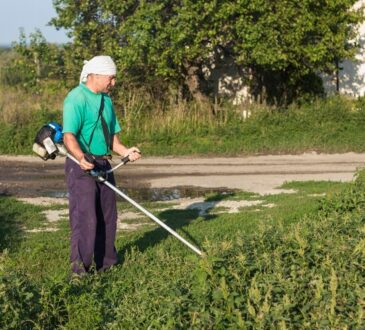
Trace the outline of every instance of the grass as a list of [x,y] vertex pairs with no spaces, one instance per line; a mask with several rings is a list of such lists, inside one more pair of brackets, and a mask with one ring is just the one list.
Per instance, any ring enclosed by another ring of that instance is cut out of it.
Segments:
[[139,144],[142,150],[149,154],[159,155],[216,154],[224,155],[301,153],[307,151],[330,152],[364,151],[364,133],[362,129],[365,120],[363,103],[341,97],[335,97],[324,100],[320,100],[301,106],[293,106],[288,109],[273,109],[255,106],[250,117],[246,119],[241,118],[238,109],[228,107],[220,109],[223,115],[215,117],[210,114],[193,107],[181,113],[173,109],[164,113],[154,113],[141,115],[139,119],[132,123],[131,128],[126,130],[125,135],[126,141],[131,144]]
[[[154,213],[183,236],[201,247],[208,255],[201,259],[160,228],[147,226],[133,232],[119,232],[116,243],[121,264],[102,274],[94,274],[83,278],[69,279],[68,240],[69,232],[67,220],[58,221],[59,231],[50,233],[26,233],[26,229],[42,226],[45,220],[41,212],[51,207],[32,207],[8,197],[0,197],[1,221],[7,225],[1,228],[3,237],[10,233],[11,239],[3,239],[0,268],[0,328],[49,329],[53,328],[76,329],[182,329],[309,328],[362,328],[365,324],[364,313],[364,248],[363,215],[365,208],[365,175],[360,173],[356,182],[350,184],[329,182],[286,183],[282,188],[295,189],[296,193],[260,196],[244,192],[213,196],[207,193],[206,201],[259,199],[276,205],[272,208],[256,207],[244,208],[234,214],[212,212],[203,217],[195,210],[162,209],[160,202]],[[126,204],[120,203],[118,207],[120,212]]]
[[[130,102],[126,99],[118,100],[125,106],[116,108],[117,115],[122,125],[121,139],[127,145],[137,145],[146,156],[187,155],[215,155],[228,156],[258,154],[295,154],[311,151],[334,153],[365,151],[365,133],[363,129],[365,122],[365,102],[361,99],[357,100],[339,96],[315,101],[301,105],[294,105],[287,109],[271,108],[256,104],[249,106],[250,118],[242,118],[242,108],[223,104],[217,109],[217,115],[213,115],[210,111],[192,102],[163,107],[158,101],[151,100],[151,104],[145,104],[141,95],[140,99]],[[0,106],[0,149],[3,154],[31,154],[33,141],[37,131],[48,121],[62,121],[62,100],[68,91],[60,89],[53,100],[54,91],[43,92],[38,95],[32,95],[13,89],[0,91],[3,96]]]
[[[117,116],[122,125],[122,139],[125,144],[139,146],[145,155],[230,155],[301,153],[308,151],[327,152],[365,152],[365,133],[363,129],[365,122],[365,98],[354,99],[344,96],[338,96],[315,100],[300,104],[294,104],[288,108],[277,108],[269,107],[264,104],[244,104],[237,106],[222,102],[216,102],[208,106],[185,100],[176,101],[176,95],[171,94],[164,99],[155,98],[143,88],[138,89],[131,86],[116,86],[112,95]],[[72,86],[65,87],[70,81],[56,81],[49,78],[40,80],[33,86],[24,86],[26,80],[22,71],[16,72],[10,69],[14,59],[18,56],[13,49],[0,49],[0,149],[2,154],[31,154],[34,138],[40,127],[50,121],[62,121],[63,100]],[[30,70],[24,68],[26,74]],[[251,115],[246,119],[246,113]],[[214,116],[211,109],[215,110]]]

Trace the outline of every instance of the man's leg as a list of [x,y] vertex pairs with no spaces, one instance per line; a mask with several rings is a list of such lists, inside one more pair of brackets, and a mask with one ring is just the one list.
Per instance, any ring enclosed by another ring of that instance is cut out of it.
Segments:
[[92,263],[94,250],[96,227],[97,222],[95,201],[98,192],[95,180],[85,175],[84,171],[80,167],[80,166],[67,158],[65,166],[69,197],[69,213],[71,232],[71,248],[70,259],[73,273],[83,273],[88,271]]
[[[99,201],[100,205],[97,209],[97,217],[98,219],[94,254],[96,266],[97,269],[102,271],[110,267],[118,262],[117,253],[115,247],[115,242],[117,222],[116,196],[114,191],[102,183],[98,183],[100,196]],[[114,176],[109,174],[108,179],[109,183],[115,184]]]

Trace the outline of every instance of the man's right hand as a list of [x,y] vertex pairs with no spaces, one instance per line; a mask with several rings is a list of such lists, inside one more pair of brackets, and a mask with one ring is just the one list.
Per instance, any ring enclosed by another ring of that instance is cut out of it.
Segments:
[[85,155],[81,149],[74,134],[69,132],[65,132],[64,135],[63,140],[64,144],[69,152],[79,161],[81,169],[86,170],[90,170],[94,168],[94,164],[90,163],[90,161],[87,161]]
[[94,164],[90,163],[85,157],[85,155],[83,155],[80,161],[79,160],[80,164],[81,169],[82,169],[86,171],[86,170],[90,170],[94,168]]

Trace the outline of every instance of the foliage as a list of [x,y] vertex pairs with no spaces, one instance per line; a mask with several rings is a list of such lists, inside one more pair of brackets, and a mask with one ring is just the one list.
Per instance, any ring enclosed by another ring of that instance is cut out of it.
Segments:
[[[353,41],[358,23],[363,19],[360,9],[352,8],[356,0],[304,1],[249,1],[245,0],[227,1],[132,1],[83,1],[55,0],[54,5],[58,15],[51,23],[58,28],[65,28],[73,38],[72,56],[74,63],[80,63],[84,59],[100,53],[107,53],[114,57],[125,74],[124,79],[131,83],[145,84],[149,82],[152,89],[166,88],[166,84],[176,86],[185,86],[196,99],[203,100],[203,92],[207,93],[205,70],[209,71],[230,59],[245,73],[243,77],[251,85],[253,94],[271,102],[282,104],[288,104],[301,93],[321,92],[320,81],[317,76],[317,72],[333,72],[340,61],[353,57],[357,45]],[[314,90],[312,85],[313,79],[317,81]]]
[[25,116],[16,116],[16,121],[11,123],[7,123],[3,121],[0,121],[0,149],[2,154],[28,154],[32,149],[32,148],[36,134],[42,126],[51,121],[61,122],[61,114],[53,111],[29,111],[29,109],[23,109],[27,112]]
[[300,106],[293,106],[288,109],[257,108],[251,109],[251,116],[247,119],[242,118],[238,109],[223,108],[217,111],[218,116],[213,116],[209,113],[202,112],[191,106],[189,113],[176,111],[155,114],[154,112],[145,114],[141,111],[139,116],[128,122],[127,118],[122,119],[124,130],[122,137],[127,144],[139,144],[142,150],[148,154],[155,154],[164,155],[175,154],[182,155],[191,153],[198,154],[224,154],[228,155],[247,154],[263,154],[298,153],[311,151],[326,152],[342,152],[355,151],[359,152],[364,150],[364,140],[363,127],[365,119],[365,109],[353,110],[354,103],[346,98],[337,97],[304,104]]
[[[361,171],[356,182],[343,189],[331,183],[290,184],[290,187],[303,191],[296,194],[267,196],[268,201],[275,201],[276,207],[264,210],[243,210],[238,214],[225,214],[203,218],[183,210],[180,214],[167,210],[157,215],[174,228],[202,242],[207,255],[200,259],[181,247],[180,242],[163,234],[160,229],[149,229],[133,233],[119,235],[118,246],[122,260],[120,265],[103,274],[94,274],[81,278],[68,279],[66,268],[68,248],[64,238],[67,234],[65,222],[57,233],[33,234],[21,243],[20,249],[3,254],[3,267],[0,271],[0,325],[2,329],[23,328],[109,329],[172,328],[236,329],[253,328],[363,328],[365,324],[364,313],[364,238],[363,203],[352,209],[341,206],[344,201],[364,195],[364,175]],[[309,196],[314,192],[324,192],[324,188],[341,192],[322,200],[318,208],[318,199]],[[0,202],[8,205],[10,201],[0,197]],[[12,200],[16,207],[20,208],[19,203]],[[333,208],[334,199],[337,207]]]
[[[296,1],[238,1],[230,5],[230,15],[236,19],[234,26],[235,43],[233,47],[238,57],[238,61],[244,65],[248,65],[258,72],[262,79],[270,75],[278,76],[278,81],[272,80],[272,85],[265,85],[270,88],[282,88],[287,89],[286,93],[302,79],[311,75],[311,82],[315,81],[314,73],[319,72],[333,73],[337,68],[339,61],[348,58],[352,58],[356,49],[356,26],[363,19],[361,11],[357,11],[353,6],[358,1],[350,0],[334,0],[322,2],[294,0]],[[277,93],[292,100],[293,96]],[[257,80],[256,84],[263,83]]]
[[39,29],[29,35],[29,42],[23,30],[21,30],[19,41],[14,43],[12,50],[15,54],[1,69],[1,80],[3,84],[14,86],[21,86],[26,90],[33,92],[42,92],[42,82],[52,83],[58,86],[62,86],[66,80],[64,62],[65,53],[62,47],[47,42]]
[[47,329],[54,328],[54,324],[62,324],[66,320],[67,312],[63,302],[59,297],[62,287],[56,284],[52,284],[45,290],[39,291],[39,288],[23,274],[15,274],[13,273],[8,276],[0,276],[0,301],[1,309],[0,323],[3,329]]

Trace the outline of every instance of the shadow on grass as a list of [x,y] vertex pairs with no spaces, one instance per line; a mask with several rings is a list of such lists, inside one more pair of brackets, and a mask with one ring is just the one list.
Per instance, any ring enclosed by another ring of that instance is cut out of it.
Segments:
[[25,223],[30,219],[39,213],[39,209],[31,205],[27,205],[22,203],[11,197],[7,196],[0,196],[0,253],[5,249],[17,249],[21,240],[23,236],[23,228]]
[[[159,213],[159,219],[165,223],[168,226],[175,231],[179,230],[181,232],[178,234],[199,248],[199,243],[195,240],[193,236],[182,228],[195,220],[199,217],[199,210],[190,209],[188,210],[170,210]],[[122,264],[123,262],[125,253],[133,248],[137,248],[138,250],[142,252],[147,249],[156,245],[160,242],[167,238],[171,234],[167,231],[161,227],[157,228],[143,234],[143,236],[139,238],[135,241],[130,242],[121,249],[118,253],[119,259]]]
[[[215,219],[217,215],[208,214],[207,212],[224,199],[231,198],[234,194],[221,195],[219,194],[215,194],[206,198],[205,202],[194,203],[190,205],[183,210],[179,210],[173,209],[160,212],[158,218],[175,231],[179,230],[182,234],[181,236],[200,249],[199,243],[195,239],[190,233],[183,229],[184,226],[188,225],[195,220],[202,216],[204,216],[205,221]],[[125,253],[135,247],[142,252],[148,248],[156,245],[163,240],[167,238],[171,234],[161,227],[155,229],[145,233],[142,237],[138,238],[136,241],[130,242],[121,249],[118,253],[120,263],[123,263]]]

